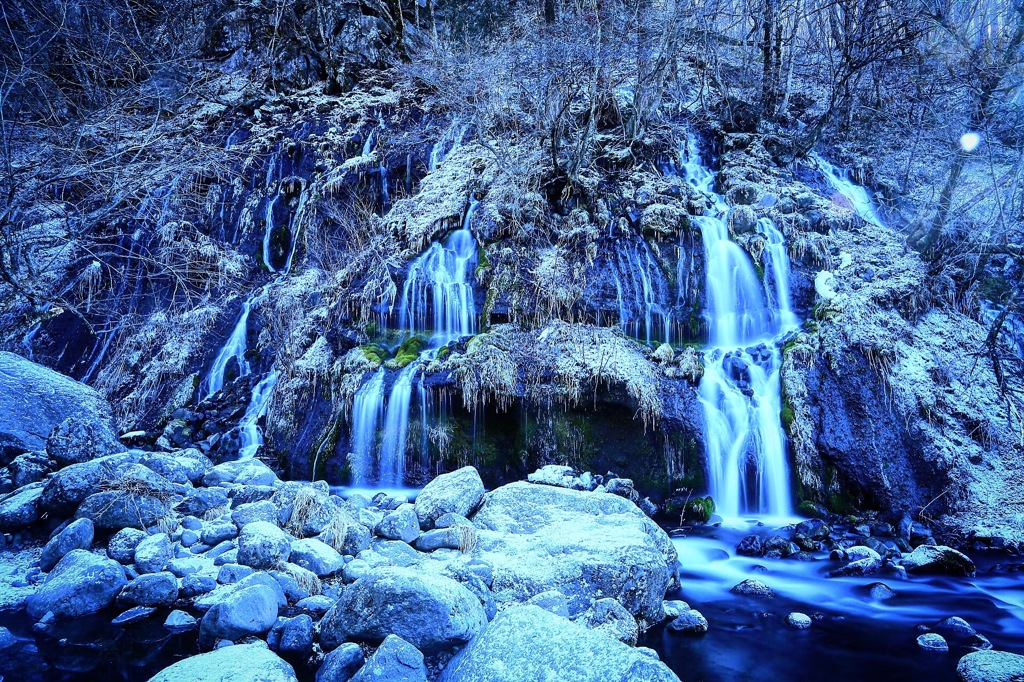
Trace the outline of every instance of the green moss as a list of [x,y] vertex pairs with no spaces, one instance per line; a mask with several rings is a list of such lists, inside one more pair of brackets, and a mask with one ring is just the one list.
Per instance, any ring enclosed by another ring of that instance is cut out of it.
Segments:
[[436,358],[439,361],[444,361],[450,354],[450,349],[448,346],[444,346],[439,349],[438,350]]
[[380,366],[386,360],[387,360],[390,354],[386,348],[376,344],[365,344],[367,345],[360,346],[360,348],[367,360],[376,366]]
[[795,420],[795,414],[793,409],[789,404],[784,403],[781,410],[781,419],[785,430],[788,434],[792,434],[792,427]]
[[412,336],[404,341],[399,347],[395,354],[394,358],[386,363],[389,368],[396,369],[404,368],[417,359],[426,345],[426,340],[418,336]]
[[475,270],[475,276],[478,280],[484,272],[489,268],[489,261],[484,244],[480,244],[478,247],[478,264]]
[[686,504],[683,510],[683,521],[687,522],[704,524],[710,521],[715,509],[715,503],[711,496],[691,498]]
[[803,500],[798,507],[798,513],[805,517],[823,519],[827,517],[827,511],[819,504],[810,500]]

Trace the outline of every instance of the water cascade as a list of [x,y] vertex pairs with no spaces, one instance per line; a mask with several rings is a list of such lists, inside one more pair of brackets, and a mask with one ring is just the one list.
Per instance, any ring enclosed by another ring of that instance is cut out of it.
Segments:
[[373,458],[376,447],[376,439],[377,431],[383,415],[383,387],[385,370],[380,367],[371,379],[363,384],[354,397],[352,412],[352,456],[350,460],[353,484],[361,487],[367,485],[372,474]]
[[264,440],[257,423],[267,412],[271,396],[278,379],[277,370],[273,370],[258,382],[253,391],[252,397],[239,426],[239,459],[251,459],[263,444]]
[[250,367],[244,356],[247,348],[247,340],[248,318],[253,305],[263,290],[252,294],[243,304],[241,313],[228,339],[216,357],[204,384],[205,388],[204,398],[208,399],[223,388],[226,370],[232,359],[236,361],[240,378],[246,376],[250,373]]
[[777,344],[781,336],[797,327],[798,322],[789,305],[789,262],[782,235],[770,221],[762,221],[759,227],[769,243],[765,251],[765,282],[760,281],[748,254],[728,237],[728,206],[723,197],[713,191],[714,175],[701,164],[695,138],[689,137],[681,162],[685,179],[709,198],[713,206],[704,215],[692,218],[701,231],[705,254],[709,347],[705,354],[705,371],[698,390],[705,417],[705,440],[710,492],[722,517],[734,517],[751,512],[783,517],[791,512],[791,496],[784,435],[781,422],[780,351]]
[[626,333],[649,344],[656,342],[672,343],[673,337],[673,319],[670,311],[664,303],[669,300],[669,283],[646,242],[641,238],[637,242],[617,251],[613,272],[619,311],[619,324]]
[[878,214],[876,206],[863,186],[857,184],[850,179],[849,171],[845,169],[839,169],[814,152],[811,157],[816,163],[820,171],[830,186],[850,203],[850,207],[865,221],[881,227],[885,225]]

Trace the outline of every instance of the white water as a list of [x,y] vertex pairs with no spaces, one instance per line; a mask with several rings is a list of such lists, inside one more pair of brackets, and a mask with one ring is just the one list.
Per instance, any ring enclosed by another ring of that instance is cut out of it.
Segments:
[[654,341],[672,344],[673,318],[666,305],[669,297],[669,284],[645,240],[639,238],[636,243],[617,250],[613,273],[619,310],[619,324],[626,333],[649,344]]
[[383,385],[385,370],[380,367],[371,379],[363,384],[354,397],[352,412],[352,454],[350,461],[353,485],[362,487],[368,484],[372,475],[373,457],[376,447],[376,434],[383,415]]
[[460,146],[469,127],[469,124],[463,124],[456,118],[439,140],[432,146],[428,161],[428,172],[434,172],[450,153]]
[[776,339],[797,326],[798,320],[791,311],[789,293],[789,263],[782,235],[769,220],[758,226],[767,238],[765,282],[761,282],[747,253],[728,238],[728,204],[713,189],[714,175],[701,164],[695,138],[690,136],[681,161],[685,179],[710,199],[713,207],[704,215],[692,219],[701,230],[705,253],[707,308],[710,347],[705,354],[705,371],[698,390],[705,418],[705,449],[708,466],[709,491],[721,516],[728,518],[751,512],[780,516],[789,516],[792,506],[785,442],[781,421],[780,354]]
[[230,336],[216,357],[204,384],[205,388],[205,399],[210,398],[223,388],[225,372],[231,360],[235,360],[238,366],[239,376],[244,377],[250,373],[250,367],[244,356],[247,348],[247,338],[248,318],[252,307],[262,293],[262,289],[250,295],[243,305],[241,313]]
[[252,397],[239,426],[240,441],[239,454],[239,459],[249,459],[253,457],[264,442],[263,436],[257,424],[258,420],[264,416],[268,409],[271,396],[278,379],[278,372],[274,369],[255,386]]
[[847,200],[852,208],[861,218],[870,223],[880,226],[885,225],[877,213],[877,208],[865,189],[850,179],[848,170],[837,168],[816,153],[812,153],[810,157],[817,163],[819,169],[831,187]]

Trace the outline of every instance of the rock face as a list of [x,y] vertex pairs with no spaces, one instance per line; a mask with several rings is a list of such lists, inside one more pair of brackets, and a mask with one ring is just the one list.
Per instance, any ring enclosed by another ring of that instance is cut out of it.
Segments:
[[921,545],[903,559],[903,565],[909,573],[942,574],[956,576],[973,576],[976,570],[975,565],[971,559],[957,550],[943,546]]
[[1019,682],[1024,679],[1024,656],[1006,652],[990,651],[978,651],[966,655],[961,658],[957,666],[957,672],[961,682]]
[[27,599],[27,612],[32,618],[38,619],[48,612],[52,612],[59,618],[73,618],[98,612],[111,605],[117,595],[127,583],[123,567],[115,561],[77,548],[63,557],[36,592]]
[[415,511],[421,526],[425,529],[432,528],[436,520],[445,513],[453,513],[466,517],[478,507],[483,497],[485,490],[478,472],[474,467],[468,466],[437,477],[427,484],[416,498]]
[[380,642],[389,634],[395,634],[425,652],[437,651],[464,644],[481,631],[487,623],[486,615],[479,599],[463,585],[450,578],[424,574],[415,569],[383,568],[374,571],[345,588],[337,603],[324,617],[320,625],[321,641],[326,648],[333,648],[348,640]]
[[483,632],[450,661],[439,678],[439,682],[539,682],[547,680],[572,680],[576,682],[625,682],[636,680],[651,682],[678,682],[678,678],[661,662],[632,648],[536,606],[525,605],[510,607],[500,613]]
[[494,566],[493,591],[498,602],[522,602],[537,594],[553,589],[561,591],[568,599],[570,615],[575,616],[586,610],[594,599],[609,597],[619,602],[635,617],[652,624],[660,619],[662,601],[675,576],[676,552],[668,536],[630,501],[610,494],[584,492],[527,483],[512,483],[487,494],[473,520],[478,530],[478,548],[480,557]]
[[178,662],[152,677],[148,682],[239,682],[246,680],[265,682],[296,682],[297,678],[292,667],[262,644],[247,644],[224,647],[212,652],[192,657]]
[[48,437],[57,425],[69,417],[77,417],[87,422],[111,425],[111,408],[98,392],[87,386],[12,353],[0,351],[0,455],[9,454],[4,460],[24,452],[44,449]]

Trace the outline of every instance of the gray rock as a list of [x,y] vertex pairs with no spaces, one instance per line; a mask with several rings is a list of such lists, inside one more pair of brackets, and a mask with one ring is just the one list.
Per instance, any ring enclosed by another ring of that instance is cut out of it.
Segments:
[[314,595],[300,600],[294,605],[297,609],[305,611],[311,614],[318,620],[332,607],[337,600],[337,597],[331,597],[324,594],[319,595]]
[[352,682],[376,682],[383,679],[389,682],[427,682],[427,671],[422,653],[414,646],[397,635],[389,635],[382,643],[355,676],[351,678]]
[[791,612],[786,618],[786,622],[788,626],[794,629],[800,629],[800,630],[809,628],[812,624],[812,619],[805,614],[797,612]]
[[326,655],[316,675],[315,682],[348,682],[363,665],[365,660],[361,647],[353,643],[345,643]]
[[273,590],[265,585],[253,585],[233,591],[222,601],[215,604],[201,620],[200,635],[203,640],[210,641],[221,639],[236,641],[246,636],[262,634],[270,630],[276,622],[278,613],[278,600]]
[[224,584],[233,584],[254,573],[254,569],[250,567],[239,564],[225,564],[221,566],[217,576],[217,582]]
[[650,682],[678,682],[678,678],[660,661],[638,650],[591,631],[580,625],[535,606],[510,606],[499,614],[487,628],[449,662],[440,675],[439,682],[522,682],[530,680],[571,680],[575,682],[601,682],[635,680]]
[[988,651],[977,651],[966,655],[961,658],[957,666],[957,672],[961,682],[1019,682],[1024,679],[1024,656],[1008,652]]
[[774,592],[762,581],[755,579],[746,579],[729,590],[734,594],[763,598],[770,598],[774,597]]
[[113,625],[122,626],[131,625],[142,621],[148,618],[156,612],[155,608],[147,606],[135,606],[120,614],[111,621]]
[[330,546],[317,539],[304,539],[291,542],[290,562],[307,569],[311,571],[319,577],[324,577],[334,575],[340,572],[345,564],[344,558]]
[[180,610],[173,610],[167,617],[164,623],[164,628],[174,633],[187,632],[193,630],[199,625],[197,619],[187,612]]
[[883,601],[895,597],[897,593],[884,583],[880,582],[875,582],[869,586],[871,598],[879,601]]
[[112,535],[108,542],[107,553],[110,558],[123,564],[129,564],[134,561],[135,551],[137,547],[147,536],[146,532],[142,530],[134,528],[125,528]]
[[53,465],[45,453],[30,452],[16,457],[11,461],[7,468],[14,488],[21,488],[29,484],[41,481],[52,471]]
[[169,561],[166,569],[179,578],[183,578],[192,574],[202,571],[212,569],[208,555],[201,557],[190,557],[176,558]]
[[196,516],[201,516],[213,509],[227,505],[230,501],[227,494],[222,488],[197,488],[185,496],[176,506],[176,510],[184,514]]
[[947,641],[940,635],[936,633],[927,633],[920,635],[917,639],[917,643],[920,648],[925,651],[937,653],[945,653],[949,651],[949,647]]
[[477,546],[474,555],[493,566],[492,589],[497,603],[523,602],[534,595],[553,589],[565,594],[572,617],[582,613],[598,598],[609,597],[617,600],[636,618],[656,623],[660,618],[662,599],[675,578],[676,552],[666,533],[628,500],[611,494],[579,491],[521,482],[504,486],[488,493],[473,520],[478,530]]
[[292,538],[274,524],[267,522],[252,522],[243,528],[238,539],[238,563],[261,569],[269,569],[287,561],[290,555]]
[[207,594],[213,591],[217,586],[217,582],[214,577],[197,573],[192,573],[182,578],[180,592],[181,596],[191,598]]
[[131,453],[120,453],[95,459],[88,462],[68,466],[54,473],[46,482],[40,504],[43,509],[52,513],[63,516],[72,514],[88,496],[100,491],[100,486],[117,478],[117,472],[123,466],[137,461],[138,456]]
[[285,620],[280,637],[279,648],[280,653],[293,655],[304,658],[309,656],[312,650],[314,635],[314,626],[312,618],[308,615],[304,614]]
[[665,600],[662,605],[663,619],[669,620],[674,619],[691,609],[687,602],[679,600]]
[[879,558],[866,557],[851,562],[844,566],[829,573],[829,577],[843,577],[850,576],[857,577],[871,575],[875,574],[881,569],[882,563]]
[[177,483],[183,483],[190,482],[198,484],[206,473],[213,468],[212,462],[197,449],[189,448],[170,455],[161,453],[147,453],[140,458],[140,463],[171,480]]
[[275,492],[271,500],[278,510],[278,522],[297,536],[304,537],[318,535],[341,515],[345,518],[349,517],[331,496],[328,487],[322,482],[312,484],[301,482],[288,482]]
[[291,666],[271,651],[262,643],[222,647],[211,652],[184,659],[165,669],[150,679],[149,682],[239,682],[243,681],[276,682],[297,682],[297,678]]
[[545,465],[527,476],[527,482],[567,488],[572,488],[576,479],[575,473],[572,467],[560,465]]
[[635,646],[639,637],[639,628],[635,619],[623,606],[613,599],[606,598],[597,600],[594,605],[578,618],[576,622],[586,626],[591,630],[628,645]]
[[19,453],[44,450],[46,439],[56,426],[69,417],[77,417],[90,422],[98,422],[108,425],[112,423],[110,406],[98,392],[84,384],[9,352],[0,352],[0,452]]
[[76,513],[76,518],[90,518],[97,527],[110,530],[116,530],[129,527],[138,528],[147,528],[154,525],[169,515],[170,511],[168,498],[162,495],[142,494],[121,490],[112,490],[91,495],[83,502]]
[[527,600],[527,604],[537,606],[560,616],[567,618],[569,617],[568,604],[565,595],[556,590],[550,590],[536,595]]
[[216,522],[204,526],[200,536],[202,542],[212,547],[219,544],[224,541],[234,539],[238,534],[238,529],[233,522]]
[[226,462],[215,466],[203,476],[202,482],[206,487],[220,486],[230,483],[237,483],[247,485],[271,485],[278,480],[272,469],[258,459],[243,459]]
[[680,612],[667,626],[669,630],[686,634],[705,634],[709,628],[708,620],[698,611],[694,609],[687,609]]
[[909,573],[930,574],[942,574],[954,576],[974,576],[976,569],[975,565],[971,559],[957,550],[945,546],[921,545],[904,558],[902,565]]
[[968,622],[964,619],[959,617],[948,617],[935,624],[934,630],[948,637],[957,638],[967,638],[972,637],[977,634],[975,628]]
[[420,523],[412,504],[403,504],[396,510],[389,513],[377,524],[374,530],[378,536],[407,543],[411,543],[420,536]]
[[173,548],[167,535],[163,533],[157,533],[141,540],[135,548],[134,561],[136,569],[143,574],[163,571],[173,557]]
[[346,588],[337,603],[324,617],[320,624],[320,640],[327,649],[351,640],[380,642],[389,634],[397,634],[424,652],[438,651],[464,644],[481,631],[487,623],[485,612],[478,598],[464,586],[450,578],[426,574],[414,569],[394,568],[377,568]]
[[88,549],[91,545],[94,538],[94,525],[89,519],[79,519],[71,523],[49,541],[43,549],[40,558],[40,569],[47,572],[51,570],[66,554],[75,549]]
[[475,545],[477,536],[475,528],[467,522],[467,524],[458,524],[450,527],[438,528],[422,533],[414,543],[415,548],[422,552],[432,552],[439,549],[449,549],[467,551],[471,550]]
[[453,513],[468,517],[479,505],[483,497],[485,490],[479,474],[474,467],[468,466],[437,477],[427,484],[416,498],[415,512],[423,529],[431,529],[436,519],[446,513]]
[[158,572],[140,576],[131,582],[121,593],[118,599],[122,603],[127,605],[148,606],[170,606],[178,597],[178,583],[174,575],[168,572]]
[[49,611],[59,618],[72,618],[95,613],[110,606],[127,581],[123,568],[119,563],[87,551],[75,549],[70,552],[60,560],[34,594],[28,597],[26,605],[29,616],[38,620]]
[[40,501],[43,491],[43,486],[39,483],[34,483],[0,497],[0,532],[9,532],[19,530],[36,522],[40,515]]
[[239,529],[250,523],[260,521],[276,523],[278,518],[278,509],[270,500],[263,500],[256,502],[242,504],[232,511],[231,517],[233,522]]
[[46,453],[61,467],[72,464],[86,462],[100,457],[126,451],[107,423],[93,418],[84,418],[73,416],[64,420],[53,429],[46,442]]

